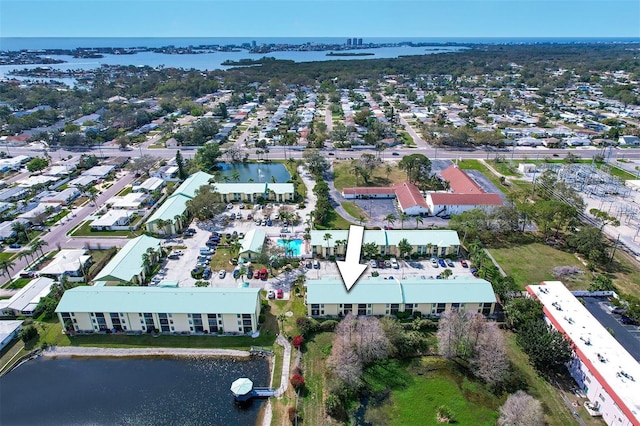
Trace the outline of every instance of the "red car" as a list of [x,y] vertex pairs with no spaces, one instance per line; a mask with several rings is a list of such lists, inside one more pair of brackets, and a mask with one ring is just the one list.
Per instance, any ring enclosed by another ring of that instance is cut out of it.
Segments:
[[281,289],[277,289],[276,293],[276,297],[279,299],[282,299],[284,295],[283,290]]
[[259,272],[259,278],[262,280],[266,280],[268,275],[267,269],[261,269]]
[[468,264],[466,260],[462,259],[461,258],[460,262],[463,267],[467,268],[468,266]]

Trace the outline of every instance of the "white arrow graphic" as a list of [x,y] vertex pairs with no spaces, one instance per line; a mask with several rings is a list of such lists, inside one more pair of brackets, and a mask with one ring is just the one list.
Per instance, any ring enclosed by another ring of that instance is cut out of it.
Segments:
[[340,273],[346,288],[347,292],[353,287],[364,271],[367,267],[367,265],[359,264],[364,232],[364,227],[361,226],[351,225],[349,230],[345,261],[336,261]]

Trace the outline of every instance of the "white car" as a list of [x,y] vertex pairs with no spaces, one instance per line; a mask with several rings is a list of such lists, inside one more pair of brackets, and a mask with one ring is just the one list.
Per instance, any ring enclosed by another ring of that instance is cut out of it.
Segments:
[[224,270],[220,270],[218,275],[220,279],[221,279],[225,278],[226,274],[226,271]]
[[435,258],[431,258],[431,266],[435,268],[438,268],[438,260]]
[[229,210],[233,209],[233,204],[229,203],[227,206],[228,211]]
[[396,259],[397,258],[392,257],[391,259],[390,257],[391,267],[395,269],[399,269],[399,265]]
[[372,259],[369,262],[370,267],[373,268],[377,268],[377,264],[376,260]]

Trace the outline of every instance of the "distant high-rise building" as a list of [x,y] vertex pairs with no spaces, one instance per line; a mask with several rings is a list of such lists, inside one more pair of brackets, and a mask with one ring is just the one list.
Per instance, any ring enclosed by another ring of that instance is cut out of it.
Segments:
[[349,37],[346,41],[346,45],[349,46],[353,45],[352,44],[352,39],[350,38]]
[[362,46],[363,42],[363,40],[364,39],[360,38],[358,40],[358,46]]
[[252,43],[252,47],[254,47],[255,48],[257,44],[255,40],[253,40]]
[[357,45],[357,41],[358,39],[354,37],[352,40],[352,45],[355,46]]

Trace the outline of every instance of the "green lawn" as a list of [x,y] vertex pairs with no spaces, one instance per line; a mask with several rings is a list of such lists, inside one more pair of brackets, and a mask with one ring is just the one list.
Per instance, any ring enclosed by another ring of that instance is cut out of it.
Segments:
[[13,283],[6,288],[13,289],[18,289],[22,288],[30,282],[32,280],[29,278],[20,278],[13,280]]
[[364,184],[360,178],[356,179],[355,175],[352,172],[353,168],[350,161],[337,161],[333,163],[334,177],[334,184],[337,190],[341,190],[346,187],[361,186],[389,186],[395,183],[401,183],[407,180],[406,173],[398,168],[397,166],[392,166],[388,175],[384,165],[375,169],[368,184]]
[[406,367],[394,360],[379,365],[367,372],[367,382],[379,381],[393,389],[387,401],[377,406],[368,407],[365,420],[377,425],[437,425],[436,412],[440,406],[445,406],[453,412],[456,424],[467,425],[495,425],[498,415],[497,410],[501,401],[478,383],[470,381],[459,372],[454,365],[439,357],[425,357],[412,360]]
[[0,252],[0,261],[9,260],[13,258],[14,258],[16,253],[6,252]]
[[90,226],[91,221],[86,221],[76,228],[69,234],[77,237],[122,237],[133,238],[137,236],[134,232],[124,230],[120,231],[93,231]]
[[415,147],[416,145],[413,139],[409,134],[409,133],[405,131],[398,132],[398,136],[399,135],[402,142],[402,143],[408,147]]
[[541,243],[532,243],[520,246],[512,246],[501,248],[489,248],[490,252],[506,273],[514,278],[517,284],[522,288],[530,284],[537,284],[544,280],[554,280],[552,272],[555,266],[578,266],[586,272],[580,275],[574,280],[563,280],[569,289],[586,289],[591,281],[590,274],[585,267],[573,254],[567,253]]
[[518,163],[514,162],[506,161],[502,161],[488,160],[487,162],[493,167],[500,173],[506,176],[514,176],[512,177],[522,176],[517,172],[518,168]]
[[130,193],[132,193],[132,186],[127,186],[121,190],[117,195],[120,196],[124,196]]
[[326,226],[316,224],[315,227],[317,230],[334,229],[348,229],[353,223],[348,221],[338,214],[335,210],[331,209],[328,214],[328,221]]
[[361,207],[354,202],[348,201],[341,201],[341,204],[348,214],[357,219],[361,217],[368,219],[369,217]]

